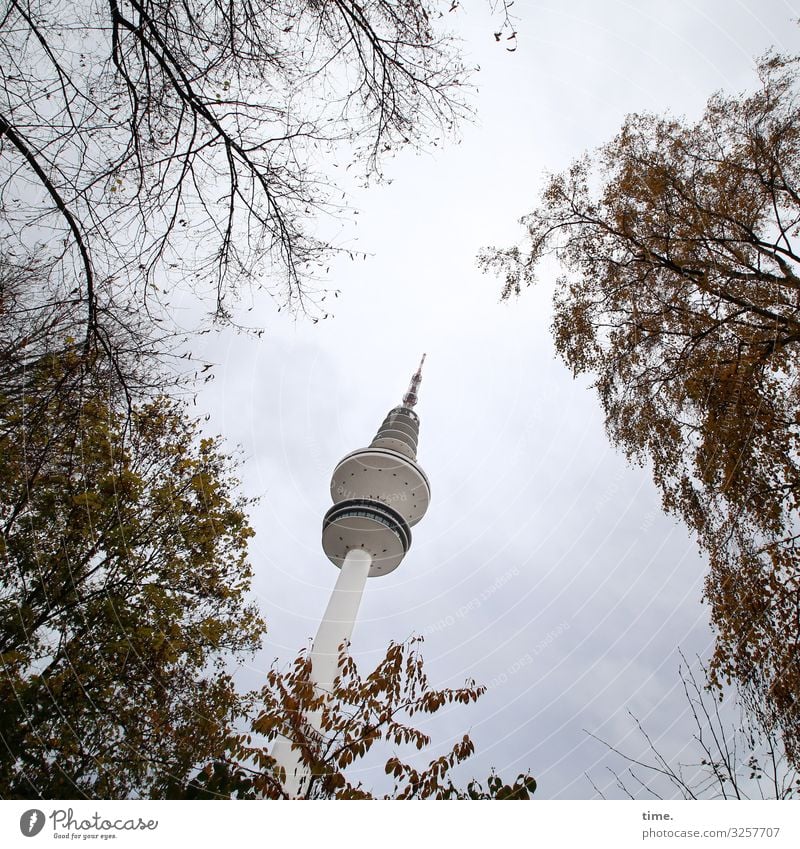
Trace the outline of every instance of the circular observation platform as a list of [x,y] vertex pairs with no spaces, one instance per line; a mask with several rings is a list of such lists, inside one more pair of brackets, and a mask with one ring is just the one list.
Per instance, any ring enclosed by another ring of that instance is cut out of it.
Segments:
[[356,499],[379,502],[396,512],[410,526],[415,525],[427,512],[431,495],[429,482],[425,474],[415,461],[389,448],[371,446],[353,452],[342,459],[334,470],[330,487],[331,498],[335,504]]
[[340,568],[348,552],[353,549],[362,549],[371,555],[372,561],[368,578],[388,574],[396,569],[409,549],[411,542],[411,533],[408,523],[395,510],[377,501],[365,499],[349,499],[338,503],[328,510],[323,520],[322,541],[323,550],[330,560]]

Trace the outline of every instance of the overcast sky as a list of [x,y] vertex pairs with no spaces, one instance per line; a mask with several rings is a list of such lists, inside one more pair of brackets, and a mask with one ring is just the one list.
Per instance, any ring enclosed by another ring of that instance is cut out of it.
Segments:
[[[500,282],[477,272],[474,255],[485,245],[509,245],[521,236],[518,218],[534,206],[545,172],[563,169],[576,157],[611,138],[628,112],[649,110],[696,118],[713,91],[742,92],[755,84],[754,59],[771,45],[797,51],[800,2],[777,0],[687,2],[655,0],[517,0],[519,50],[510,54],[491,36],[497,25],[476,0],[452,17],[470,62],[479,65],[476,124],[463,128],[462,141],[419,157],[409,152],[387,165],[392,183],[358,193],[341,238],[371,256],[331,264],[331,285],[340,289],[333,317],[317,324],[276,313],[271,303],[257,300],[247,318],[267,328],[261,340],[230,334],[202,337],[217,374],[197,399],[214,429],[242,448],[245,491],[262,499],[253,513],[255,592],[270,629],[263,654],[239,676],[243,687],[257,685],[273,657],[288,662],[314,633],[337,575],[320,548],[321,520],[330,503],[328,481],[341,456],[370,442],[385,413],[399,401],[423,350],[429,353],[417,409],[421,419],[419,461],[431,480],[433,502],[400,569],[367,585],[351,648],[364,669],[377,662],[388,642],[423,633],[431,683],[456,686],[472,676],[490,688],[476,706],[446,709],[429,724],[442,747],[468,729],[478,752],[463,775],[485,777],[492,766],[512,778],[528,768],[538,778],[540,798],[590,798],[595,794],[585,774],[610,798],[621,795],[606,767],[622,767],[587,731],[637,755],[643,749],[627,710],[632,711],[667,754],[679,754],[691,733],[678,680],[679,650],[707,658],[713,642],[701,596],[705,565],[683,527],[664,514],[647,470],[631,469],[605,438],[599,406],[588,379],[575,381],[554,354],[548,331],[553,268],[543,268],[540,285],[513,303],[499,303]],[[384,786],[381,772],[368,767],[361,777],[368,786]]]

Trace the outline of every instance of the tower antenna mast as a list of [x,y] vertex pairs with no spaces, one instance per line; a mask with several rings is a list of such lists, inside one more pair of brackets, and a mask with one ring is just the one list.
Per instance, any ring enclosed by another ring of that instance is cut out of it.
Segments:
[[412,409],[416,404],[418,400],[418,388],[422,379],[422,370],[426,356],[424,352],[417,370],[412,376],[407,393],[403,396],[403,406],[407,408]]

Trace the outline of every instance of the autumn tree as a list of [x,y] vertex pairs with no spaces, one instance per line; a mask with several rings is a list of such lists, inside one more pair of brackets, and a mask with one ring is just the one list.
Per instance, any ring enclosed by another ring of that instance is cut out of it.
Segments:
[[[473,743],[466,733],[448,751],[421,768],[413,766],[398,750],[423,750],[431,746],[431,737],[414,724],[417,717],[433,714],[448,704],[472,704],[486,689],[469,680],[460,688],[433,689],[428,682],[421,652],[421,636],[402,643],[391,643],[383,658],[369,674],[363,677],[346,649],[340,654],[339,673],[330,692],[322,692],[312,683],[310,654],[302,651],[287,670],[274,665],[256,700],[258,706],[248,735],[242,735],[228,758],[209,763],[186,787],[187,798],[287,798],[285,769],[271,756],[274,741],[287,738],[298,752],[310,778],[302,786],[301,799],[473,799],[524,800],[532,797],[537,783],[528,772],[509,785],[493,772],[484,783],[472,780],[464,788],[454,784],[450,771],[474,753]],[[384,771],[392,779],[393,787],[382,794],[353,781],[347,770],[374,748],[385,758]]]
[[168,795],[208,760],[226,749],[246,704],[235,688],[228,664],[258,647],[264,626],[247,596],[251,574],[245,551],[251,532],[245,512],[247,504],[236,492],[234,466],[216,439],[202,438],[180,402],[158,397],[129,405],[120,391],[113,366],[69,334],[81,320],[63,299],[30,311],[24,298],[39,280],[36,269],[5,266],[0,282],[0,795],[4,798],[115,798]]
[[800,764],[800,560],[798,510],[800,491],[800,292],[798,230],[800,223],[800,125],[797,59],[768,55],[759,64],[761,88],[746,97],[714,95],[697,123],[645,114],[629,116],[616,139],[548,180],[540,205],[524,220],[530,240],[526,246],[485,252],[481,264],[505,274],[505,299],[530,284],[541,261],[554,254],[563,272],[555,286],[553,332],[557,351],[575,374],[594,374],[610,437],[632,460],[649,463],[666,509],[685,519],[711,560],[705,591],[718,637],[711,674],[764,694],[783,730],[787,752],[794,765]]

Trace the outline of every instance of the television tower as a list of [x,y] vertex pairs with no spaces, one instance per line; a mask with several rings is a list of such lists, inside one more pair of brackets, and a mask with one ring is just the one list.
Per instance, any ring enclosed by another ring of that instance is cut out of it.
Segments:
[[[398,567],[411,545],[411,528],[425,515],[430,501],[430,483],[416,460],[419,420],[415,410],[425,357],[424,353],[400,406],[390,410],[369,446],[349,453],[335,467],[329,488],[334,503],[323,518],[322,546],[326,556],[341,569],[314,641],[311,654],[312,678],[319,691],[331,692],[337,672],[340,646],[351,638],[367,578],[387,575]],[[280,739],[271,754],[286,771],[285,791],[292,798],[301,793],[307,772],[287,739]],[[311,715],[308,722],[319,731],[319,717]]]

